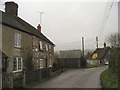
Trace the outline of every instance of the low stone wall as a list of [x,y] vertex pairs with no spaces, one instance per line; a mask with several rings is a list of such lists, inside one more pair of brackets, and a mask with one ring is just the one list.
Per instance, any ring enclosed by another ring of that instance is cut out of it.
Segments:
[[62,69],[58,70],[54,72],[51,73],[51,77],[54,77],[62,73],[63,73],[63,71],[65,70]]

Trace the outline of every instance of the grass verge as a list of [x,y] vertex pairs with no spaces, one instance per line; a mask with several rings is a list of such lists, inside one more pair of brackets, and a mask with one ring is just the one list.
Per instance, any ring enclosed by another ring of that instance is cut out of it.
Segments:
[[110,70],[111,69],[108,69],[103,72],[102,73],[100,77],[102,87],[105,88],[118,88],[118,75]]
[[86,68],[88,68],[99,67],[101,65],[95,64],[87,64]]

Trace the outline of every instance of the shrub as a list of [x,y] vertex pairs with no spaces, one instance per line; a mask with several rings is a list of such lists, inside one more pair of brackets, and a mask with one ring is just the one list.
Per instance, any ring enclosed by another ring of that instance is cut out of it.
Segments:
[[82,56],[80,59],[80,63],[81,67],[86,67],[86,61],[85,57]]

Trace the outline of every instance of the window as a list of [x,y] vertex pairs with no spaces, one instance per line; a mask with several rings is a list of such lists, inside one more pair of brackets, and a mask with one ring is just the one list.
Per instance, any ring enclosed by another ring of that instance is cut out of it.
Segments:
[[19,47],[20,49],[21,45],[21,34],[19,33],[15,33],[15,47]]
[[39,44],[38,40],[34,39],[33,42],[33,51],[36,52],[39,50]]
[[48,45],[46,44],[45,43],[46,51],[48,51]]
[[51,45],[49,45],[49,49],[51,52]]
[[40,59],[40,69],[43,68],[43,59]]
[[39,46],[40,50],[44,50],[43,49],[42,43],[43,45],[42,41],[39,41]]
[[49,66],[47,67],[52,67],[52,61],[53,60],[49,59]]
[[20,57],[18,57],[14,59],[13,64],[13,72],[20,71],[22,71],[22,64],[23,66],[22,62],[22,58]]

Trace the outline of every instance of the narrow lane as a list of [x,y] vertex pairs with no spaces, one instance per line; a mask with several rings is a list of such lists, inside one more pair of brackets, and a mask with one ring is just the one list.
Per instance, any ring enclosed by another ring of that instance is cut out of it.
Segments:
[[31,88],[99,88],[101,87],[100,82],[100,75],[104,70],[108,68],[107,66],[103,66],[101,67],[92,68],[86,69],[73,69],[69,70],[62,74],[52,79],[40,84],[33,87]]

